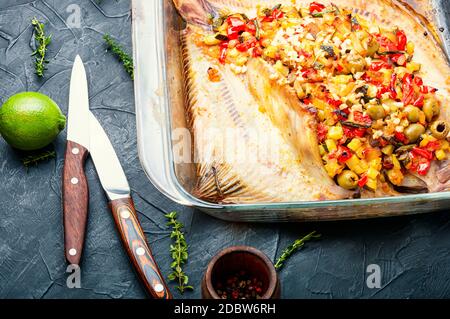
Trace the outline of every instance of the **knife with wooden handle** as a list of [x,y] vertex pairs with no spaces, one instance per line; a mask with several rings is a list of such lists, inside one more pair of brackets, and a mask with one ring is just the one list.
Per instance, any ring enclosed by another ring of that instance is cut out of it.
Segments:
[[85,163],[88,153],[90,140],[89,129],[86,120],[89,116],[89,104],[87,78],[83,63],[78,55],[75,59],[72,71],[70,86],[67,142],[63,172],[62,187],[64,226],[65,255],[67,260],[70,264],[79,264],[82,254],[87,221],[89,196],[88,186],[84,170]]
[[90,153],[98,174],[102,186],[106,193],[109,200],[109,205],[122,242],[129,257],[147,291],[152,297],[160,299],[171,299],[172,296],[160,272],[147,241],[137,216],[133,201],[130,195],[131,191],[127,180],[115,151],[108,137],[100,124],[92,113],[90,113],[89,121],[90,125]]

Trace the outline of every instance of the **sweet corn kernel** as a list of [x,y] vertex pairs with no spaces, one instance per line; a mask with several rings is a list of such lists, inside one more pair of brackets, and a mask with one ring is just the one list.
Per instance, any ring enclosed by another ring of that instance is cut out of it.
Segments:
[[356,138],[353,138],[351,142],[347,145],[347,147],[356,152],[361,146],[362,144],[360,140]]
[[361,166],[361,162],[356,155],[352,155],[352,156],[348,161],[347,159],[346,164],[349,168],[351,170],[357,174],[359,175],[365,172],[365,171]]
[[382,160],[383,159],[380,158],[370,161],[369,165],[371,169],[372,168],[376,170],[379,171],[382,169]]
[[331,126],[328,132],[328,138],[335,139],[333,140],[338,140],[342,138],[343,136],[343,131],[342,127],[338,126],[333,126],[332,128]]
[[377,181],[374,179],[368,178],[368,180],[365,186],[374,191],[375,190],[377,189]]
[[353,77],[350,75],[338,75],[332,78],[332,82],[336,84],[346,84],[353,80]]
[[376,179],[377,175],[378,177],[379,172],[375,169],[371,167],[370,167],[367,172],[367,176],[372,179]]
[[447,155],[446,157],[446,152],[444,150],[440,149],[439,151],[438,149],[435,153],[435,155],[438,160],[442,160],[446,159]]
[[331,161],[324,165],[325,168],[329,176],[333,178],[336,175],[342,170],[342,166],[335,160],[333,161]]
[[239,55],[239,51],[235,48],[231,48],[233,49],[229,50],[227,55],[229,56],[227,57],[233,58],[237,57]]
[[325,142],[327,148],[329,152],[331,152],[337,149],[337,147],[335,141],[331,139],[327,139]]
[[243,56],[240,56],[236,59],[235,63],[236,65],[241,66],[245,65],[246,64],[248,60],[247,57]]
[[386,155],[391,155],[393,153],[394,147],[393,145],[389,144],[387,145],[386,146],[382,148],[382,153]]

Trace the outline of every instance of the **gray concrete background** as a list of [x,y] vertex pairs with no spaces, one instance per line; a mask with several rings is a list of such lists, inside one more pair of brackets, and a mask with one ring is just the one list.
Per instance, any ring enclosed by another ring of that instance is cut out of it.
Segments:
[[[450,297],[450,217],[446,211],[423,215],[373,220],[298,224],[263,224],[259,225],[228,223],[214,219],[200,212],[181,207],[163,197],[148,181],[141,168],[137,154],[132,80],[106,48],[101,37],[107,32],[131,52],[131,31],[130,2],[125,0],[104,0],[100,2],[92,0],[0,0],[0,104],[14,93],[27,90],[38,91],[52,96],[66,115],[70,72],[74,57],[78,53],[82,56],[88,71],[91,108],[111,138],[129,179],[139,216],[162,272],[166,275],[170,272],[169,233],[163,213],[174,210],[180,212],[180,219],[185,223],[190,256],[185,270],[196,289],[181,296],[175,291],[174,284],[169,284],[177,298],[198,298],[200,294],[200,281],[208,262],[215,253],[227,246],[245,244],[257,247],[273,259],[279,256],[282,249],[298,237],[313,229],[323,233],[323,238],[319,241],[308,243],[304,249],[292,257],[280,273],[283,298],[389,298]],[[145,294],[138,281],[122,248],[91,160],[87,164],[87,173],[90,189],[90,212],[86,244],[82,266],[82,289],[68,289],[65,284],[67,275],[63,252],[61,196],[61,176],[66,131],[54,143],[57,159],[26,170],[19,161],[19,155],[0,139],[0,298],[144,298]],[[43,80],[34,76],[30,20],[35,16],[46,23],[47,31],[54,35],[49,49],[50,64]],[[380,265],[382,273],[381,289],[369,289],[366,285],[366,266],[374,263]],[[81,28],[72,30],[66,23],[68,6],[74,4],[80,6],[82,15]]]

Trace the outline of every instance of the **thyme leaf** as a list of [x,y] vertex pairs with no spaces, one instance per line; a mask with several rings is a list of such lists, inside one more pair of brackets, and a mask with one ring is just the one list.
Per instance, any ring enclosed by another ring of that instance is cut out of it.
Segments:
[[109,49],[116,55],[119,60],[123,65],[126,71],[131,77],[133,80],[134,76],[134,71],[133,60],[130,55],[125,52],[122,46],[120,46],[117,42],[112,39],[110,35],[106,34],[105,34],[103,38],[108,46],[108,50]]
[[184,226],[182,223],[177,220],[177,212],[172,212],[164,216],[170,221],[166,224],[172,227],[172,231],[170,237],[173,241],[173,243],[170,247],[170,251],[173,262],[171,263],[172,273],[167,276],[170,281],[177,281],[178,283],[177,288],[182,295],[186,290],[194,290],[193,286],[189,285],[189,279],[182,269],[183,265],[187,262],[188,258],[188,249],[186,241],[182,230]]
[[49,160],[56,157],[56,152],[54,151],[45,151],[43,152],[26,156],[21,159],[22,162],[25,167],[28,168],[31,166],[35,166],[40,162]]
[[46,60],[47,48],[50,43],[51,43],[51,39],[52,35],[46,36],[45,33],[45,27],[43,23],[39,22],[35,16],[31,22],[34,29],[34,33],[35,41],[37,48],[32,54],[32,56],[35,56],[35,65],[36,75],[40,77],[44,77],[44,72],[46,69],[45,65],[50,61]]
[[284,249],[281,255],[276,262],[274,266],[277,270],[282,268],[284,264],[285,261],[295,252],[305,244],[305,242],[314,239],[319,238],[322,236],[320,234],[316,234],[316,231],[314,231],[301,238],[300,238],[296,240],[290,245],[286,248]]

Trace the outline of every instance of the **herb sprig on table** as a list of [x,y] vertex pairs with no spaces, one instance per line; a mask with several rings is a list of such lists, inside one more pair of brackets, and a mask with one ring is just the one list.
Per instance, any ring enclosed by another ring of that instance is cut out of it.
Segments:
[[109,49],[116,55],[119,60],[123,65],[126,71],[131,77],[133,80],[134,76],[134,70],[133,61],[130,55],[125,52],[122,46],[120,46],[117,42],[112,39],[110,35],[106,34],[103,37]]
[[285,249],[283,250],[282,254],[278,259],[274,265],[276,269],[281,269],[283,266],[285,261],[295,252],[305,244],[305,242],[314,239],[320,238],[321,236],[320,234],[316,234],[316,231],[314,231],[301,238],[300,238],[296,240],[290,245]]
[[172,212],[164,216],[170,221],[166,224],[172,227],[172,231],[170,237],[173,241],[173,243],[170,247],[170,250],[173,261],[171,267],[173,271],[167,278],[171,281],[178,281],[177,289],[183,294],[185,290],[194,290],[193,286],[188,285],[189,279],[187,275],[183,272],[182,266],[187,262],[188,258],[188,253],[187,244],[182,230],[184,226],[182,223],[177,220],[177,212]]
[[27,169],[31,166],[35,166],[40,162],[49,160],[56,157],[56,152],[54,151],[45,151],[40,153],[24,156],[21,160],[23,164]]
[[36,56],[35,61],[35,65],[36,75],[40,77],[44,77],[44,72],[46,69],[45,65],[50,61],[46,60],[47,48],[50,43],[51,43],[51,39],[52,35],[46,36],[45,33],[45,28],[44,24],[40,22],[37,18],[33,18],[31,23],[34,29],[34,33],[35,41],[37,48],[32,54],[32,56]]

